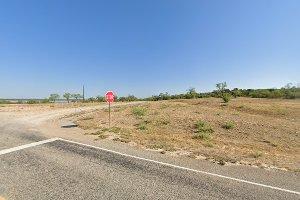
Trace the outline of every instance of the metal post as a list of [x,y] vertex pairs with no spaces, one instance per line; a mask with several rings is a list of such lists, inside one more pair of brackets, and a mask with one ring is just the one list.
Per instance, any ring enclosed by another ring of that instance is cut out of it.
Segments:
[[109,101],[109,127],[110,129],[111,122],[111,118],[110,109],[110,105],[111,103]]

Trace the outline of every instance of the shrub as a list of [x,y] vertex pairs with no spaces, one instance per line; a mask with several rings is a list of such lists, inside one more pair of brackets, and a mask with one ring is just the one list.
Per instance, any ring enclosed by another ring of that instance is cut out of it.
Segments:
[[220,165],[225,165],[227,163],[223,160],[225,159],[220,159],[219,162]]
[[136,107],[132,109],[132,114],[136,116],[142,116],[146,115],[146,111],[148,111],[144,108],[143,108]]
[[226,103],[228,103],[230,101],[231,97],[229,94],[224,94],[226,95],[222,96],[223,101]]
[[29,100],[28,99],[27,104],[39,104],[39,101],[37,100]]
[[147,130],[148,129],[147,125],[151,122],[146,120],[141,122],[137,124],[136,123],[137,129],[142,130]]
[[195,128],[198,129],[197,132],[209,133],[213,133],[214,131],[211,127],[206,124],[205,122],[200,121],[195,124]]
[[235,125],[231,123],[227,123],[223,125],[222,124],[222,128],[227,129],[231,129],[235,128]]
[[194,125],[197,130],[196,131],[196,135],[192,138],[196,139],[200,139],[202,140],[204,139],[208,139],[209,137],[209,133],[213,133],[214,131],[211,127],[206,124],[205,122],[200,121],[198,122]]

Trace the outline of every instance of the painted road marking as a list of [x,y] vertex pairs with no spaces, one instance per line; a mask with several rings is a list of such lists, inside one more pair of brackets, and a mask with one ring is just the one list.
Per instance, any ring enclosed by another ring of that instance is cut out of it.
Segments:
[[254,182],[236,178],[231,177],[213,173],[197,170],[189,168],[176,165],[162,162],[145,158],[131,155],[122,153],[116,151],[110,150],[103,148],[95,146],[82,143],[64,139],[60,138],[59,139],[59,140],[68,142],[97,149],[112,153],[120,155],[137,159],[155,163],[179,169],[181,169],[198,173],[200,173],[212,176],[218,177],[235,181],[263,187],[272,189],[286,192],[295,194],[300,195],[300,192],[295,191],[277,187],[272,186]]
[[44,140],[37,142],[27,144],[11,148],[2,150],[0,150],[0,155],[2,155],[17,151],[33,147],[47,143],[49,143],[60,139],[58,138],[53,138],[45,140]]
[[192,172],[204,174],[221,178],[239,182],[257,186],[259,186],[267,188],[285,192],[300,195],[300,192],[286,189],[268,185],[254,182],[236,178],[231,177],[213,173],[193,169],[176,165],[162,162],[145,158],[131,155],[122,153],[115,151],[95,146],[82,143],[64,139],[60,138],[50,138],[52,139],[43,140],[41,141],[15,147],[9,149],[3,150],[0,151],[0,155],[2,155],[16,151],[44,144],[49,143],[56,141],[63,141],[71,143],[88,147],[93,148],[112,153],[120,155],[127,157],[134,158],[140,160],[146,161],[158,164],[175,168],[190,171]]

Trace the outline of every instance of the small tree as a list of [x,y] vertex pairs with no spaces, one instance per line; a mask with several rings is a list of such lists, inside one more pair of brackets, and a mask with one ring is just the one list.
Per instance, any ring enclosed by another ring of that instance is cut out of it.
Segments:
[[70,93],[66,93],[62,96],[67,99],[67,100],[69,104],[69,101],[72,96]]
[[234,97],[235,98],[239,97],[243,94],[241,92],[238,88],[234,88],[231,92]]
[[60,98],[60,95],[55,93],[56,94],[50,94],[49,100],[53,102],[56,102],[54,101]]
[[76,103],[77,101],[77,100],[83,97],[81,94],[72,94],[72,97],[76,99]]
[[98,96],[96,97],[99,102],[106,102],[106,98],[103,96]]
[[190,87],[187,91],[187,98],[190,98],[188,97],[192,98],[196,98],[197,94],[196,89],[192,87]]
[[219,97],[223,99],[225,103],[228,103],[230,99],[230,94],[226,91],[229,91],[225,88],[227,87],[227,83],[225,82],[221,83],[217,83],[216,85],[217,91],[216,91]]

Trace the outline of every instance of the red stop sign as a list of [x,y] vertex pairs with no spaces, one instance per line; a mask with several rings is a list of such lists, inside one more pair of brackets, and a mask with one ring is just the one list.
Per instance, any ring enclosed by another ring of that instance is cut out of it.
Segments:
[[110,103],[114,101],[114,93],[110,91],[106,93],[106,98],[108,103],[109,102]]

